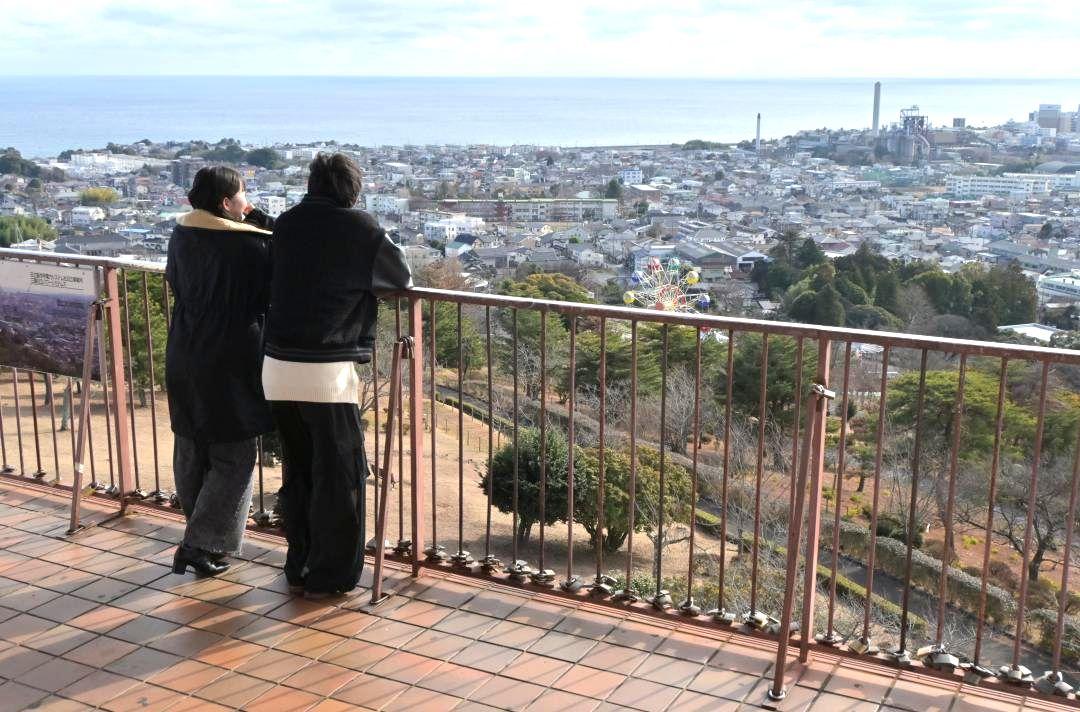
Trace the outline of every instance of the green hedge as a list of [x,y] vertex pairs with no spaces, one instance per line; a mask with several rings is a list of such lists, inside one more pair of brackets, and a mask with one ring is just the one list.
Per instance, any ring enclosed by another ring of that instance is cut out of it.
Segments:
[[[1057,624],[1057,611],[1048,609],[1039,609],[1030,613],[1029,622],[1039,632],[1038,647],[1050,654],[1053,650],[1053,642]],[[1061,654],[1063,663],[1070,665],[1080,662],[1080,621],[1074,616],[1065,615]]]
[[[977,616],[980,603],[981,583],[980,579],[951,566],[946,568],[946,589],[951,603]],[[878,536],[876,540],[875,567],[898,578],[904,578],[907,549],[904,543],[895,539]],[[912,549],[912,584],[935,596],[939,588],[943,562],[917,549]],[[840,547],[843,552],[865,561],[868,557],[870,536],[867,528],[851,522],[840,521]],[[986,594],[986,616],[1000,623],[1010,619],[1016,607],[1013,597],[1003,589],[988,583]],[[824,522],[823,527],[823,538],[827,543],[831,538],[833,522]]]

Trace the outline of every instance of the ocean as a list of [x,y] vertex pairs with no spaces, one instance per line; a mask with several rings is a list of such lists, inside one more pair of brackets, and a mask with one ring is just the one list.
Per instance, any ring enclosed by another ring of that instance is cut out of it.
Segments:
[[[0,77],[0,147],[13,146],[29,157],[52,156],[67,148],[99,148],[111,141],[232,138],[259,144],[329,140],[369,145],[488,143],[580,146],[662,144],[696,139],[734,141],[753,138],[756,113],[762,113],[762,137],[778,137],[809,128],[862,128],[871,125],[873,80],[859,79],[756,80],[544,78],[186,77]],[[1075,111],[1080,103],[1080,80],[887,79],[882,79],[882,125],[898,120],[901,109],[917,104],[934,125],[951,125],[953,117],[965,117],[970,125],[997,125],[1010,119],[1023,120],[1042,103],[1061,104],[1064,111]]]

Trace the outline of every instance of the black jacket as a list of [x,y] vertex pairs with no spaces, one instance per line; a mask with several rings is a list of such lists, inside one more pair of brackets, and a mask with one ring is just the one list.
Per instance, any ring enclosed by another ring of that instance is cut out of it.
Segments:
[[198,209],[179,218],[169,243],[166,277],[175,296],[166,354],[166,380],[172,429],[177,434],[203,443],[230,442],[249,439],[273,429],[269,406],[264,397],[261,382],[263,330],[269,295],[270,261],[270,233],[255,226],[270,219],[259,213],[250,225],[220,218]]
[[277,219],[273,232],[271,296],[266,339],[266,354],[278,360],[301,362],[370,361],[377,313],[377,295],[412,287],[411,274],[402,250],[390,240],[374,218],[362,211],[338,207],[330,200],[309,195]]

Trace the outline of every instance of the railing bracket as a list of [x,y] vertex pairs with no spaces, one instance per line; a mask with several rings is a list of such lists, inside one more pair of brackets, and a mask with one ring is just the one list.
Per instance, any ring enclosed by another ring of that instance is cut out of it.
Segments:
[[679,613],[688,617],[695,617],[701,615],[702,611],[701,607],[695,603],[692,597],[689,597],[678,606]]
[[1044,694],[1066,697],[1073,691],[1073,687],[1064,681],[1063,675],[1059,672],[1051,671],[1046,671],[1042,676],[1035,681],[1035,689]]

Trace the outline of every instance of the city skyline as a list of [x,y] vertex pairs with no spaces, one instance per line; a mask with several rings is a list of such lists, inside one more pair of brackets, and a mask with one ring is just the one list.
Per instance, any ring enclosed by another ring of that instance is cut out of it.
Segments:
[[900,7],[878,0],[859,3],[841,0],[813,4],[786,0],[758,9],[727,1],[674,0],[661,6],[634,0],[617,4],[558,1],[541,5],[493,2],[416,2],[405,13],[400,6],[381,0],[356,6],[339,0],[264,4],[246,0],[196,0],[182,8],[122,0],[60,1],[46,18],[35,6],[3,2],[10,28],[0,58],[11,75],[312,75],[488,77],[492,76],[749,78],[861,78],[868,77],[999,78],[1080,76],[1080,62],[1070,50],[1080,22],[1067,1],[1040,2],[1038,10],[998,1],[949,3],[911,2]]

